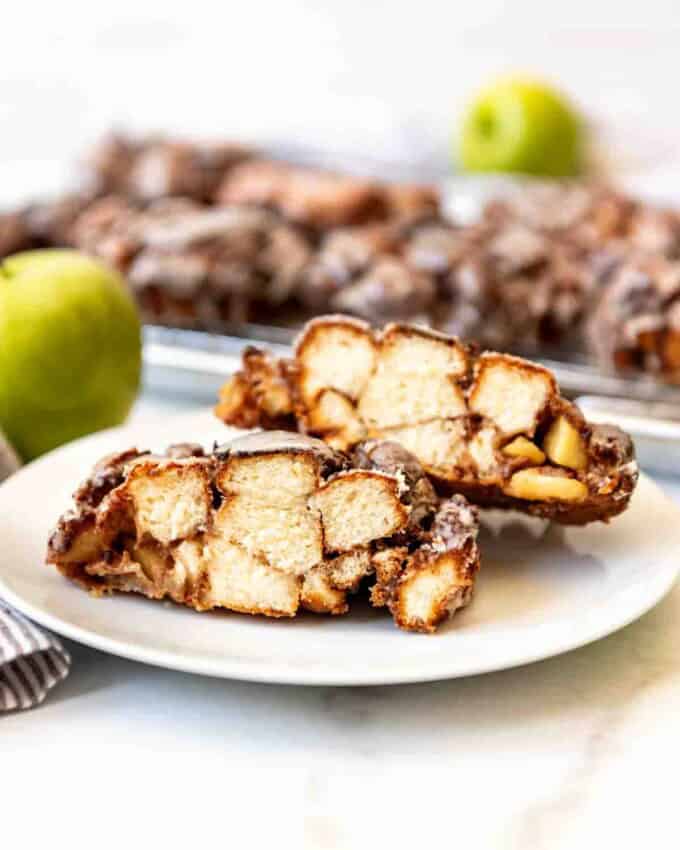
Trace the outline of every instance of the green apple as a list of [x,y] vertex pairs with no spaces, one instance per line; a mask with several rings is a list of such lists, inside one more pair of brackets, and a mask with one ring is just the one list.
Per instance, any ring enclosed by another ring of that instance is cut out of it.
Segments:
[[8,257],[0,265],[0,426],[24,460],[29,460],[67,441],[94,431],[119,424],[125,419],[138,392],[141,369],[141,329],[136,309],[121,277],[102,263],[74,251],[64,250],[35,250]]
[[583,129],[579,117],[564,97],[546,84],[528,79],[503,78],[481,91],[464,116],[460,144],[460,158],[462,166],[468,171],[518,172],[539,176],[554,177],[573,176],[581,172],[583,157]]

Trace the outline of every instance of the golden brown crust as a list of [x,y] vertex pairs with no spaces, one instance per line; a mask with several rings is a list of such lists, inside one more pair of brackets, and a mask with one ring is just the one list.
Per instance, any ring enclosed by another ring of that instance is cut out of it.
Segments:
[[[600,428],[588,424],[576,406],[561,396],[554,377],[547,369],[524,359],[489,351],[479,355],[455,339],[429,329],[394,323],[375,333],[365,323],[345,316],[327,316],[309,322],[297,342],[293,359],[279,363],[290,388],[296,427],[346,451],[367,437],[397,441],[416,456],[442,496],[460,492],[479,505],[516,509],[564,524],[583,524],[598,520],[607,521],[626,509],[638,475],[631,439],[621,431],[611,431],[609,437],[613,449],[605,457],[599,445]],[[238,397],[226,385],[222,396],[236,412],[225,416],[223,407],[217,412],[227,424],[240,424]],[[250,407],[248,424],[268,428],[267,416]],[[246,368],[232,380],[249,382]]]
[[300,602],[303,608],[314,613],[322,614],[341,615],[347,613],[349,606],[346,593],[332,584],[327,565],[323,563],[311,569],[304,577],[302,582]]
[[405,547],[379,551],[372,557],[377,580],[371,592],[371,601],[374,607],[388,607],[398,625],[407,630],[432,633],[439,624],[470,602],[475,579],[480,563],[480,554],[476,542],[477,510],[468,505],[462,496],[458,495],[441,503],[434,515],[427,539],[415,550]]
[[[289,364],[286,373],[291,383],[293,394],[297,402],[295,413],[298,418],[308,412],[322,390],[328,388],[317,384],[316,361],[318,342],[325,343],[329,336],[333,337],[335,349],[333,353],[339,356],[352,356],[351,369],[345,377],[344,373],[349,365],[335,364],[342,383],[331,388],[352,400],[357,398],[374,367],[375,351],[376,347],[370,325],[362,320],[340,315],[309,321],[294,343],[295,361]],[[354,362],[356,351],[360,351],[362,356]]]
[[294,422],[294,410],[291,384],[288,378],[285,363],[253,347],[247,347],[242,356],[243,372],[236,375],[221,390],[220,399],[216,408],[216,414],[225,421],[233,421],[238,427],[249,428],[262,424],[269,428],[287,428]]
[[[377,332],[377,338],[382,348],[395,344],[396,339],[412,338],[435,342],[449,351],[454,363],[460,359],[460,368],[451,369],[456,374],[463,374],[466,370],[466,357],[474,350],[470,345],[466,345],[456,338],[430,327],[415,325],[402,322],[390,322]],[[322,316],[319,320],[320,325],[325,320]]]
[[392,597],[395,585],[402,573],[408,557],[408,547],[403,546],[390,549],[379,550],[372,556],[372,563],[376,576],[376,581],[371,590],[370,598],[373,607],[387,607]]
[[[396,623],[404,629],[426,633],[431,633],[456,610],[469,604],[472,596],[472,581],[469,577],[465,559],[456,554],[448,554],[427,558],[423,557],[410,559],[392,594],[389,606]],[[409,594],[418,593],[418,583],[424,578],[431,581],[440,580],[442,587],[422,612],[412,613],[409,604]]]

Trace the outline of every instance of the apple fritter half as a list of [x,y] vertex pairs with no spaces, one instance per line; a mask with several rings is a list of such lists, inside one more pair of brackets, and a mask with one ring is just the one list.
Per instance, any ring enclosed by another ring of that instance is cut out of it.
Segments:
[[480,557],[476,543],[478,516],[462,496],[440,501],[417,460],[397,444],[372,440],[356,446],[351,454],[339,453],[317,439],[281,432],[249,435],[207,453],[190,443],[174,446],[160,456],[133,450],[103,459],[74,495],[75,508],[61,518],[49,541],[47,560],[68,578],[97,595],[115,591],[139,593],[154,599],[167,598],[201,611],[218,608],[273,617],[293,617],[300,609],[338,615],[348,611],[350,595],[369,586],[373,605],[388,608],[400,628],[428,633],[470,600]]
[[589,424],[576,406],[561,395],[552,372],[527,360],[494,352],[477,353],[453,337],[412,325],[392,324],[377,332],[361,321],[343,316],[327,316],[309,322],[298,339],[292,359],[278,359],[252,346],[243,355],[243,368],[223,386],[215,413],[226,423],[242,427],[289,427],[322,439],[335,449],[346,450],[366,439],[395,440],[417,458],[441,495],[461,493],[476,505],[516,509],[567,525],[609,520],[626,509],[639,476],[631,438],[615,426]]

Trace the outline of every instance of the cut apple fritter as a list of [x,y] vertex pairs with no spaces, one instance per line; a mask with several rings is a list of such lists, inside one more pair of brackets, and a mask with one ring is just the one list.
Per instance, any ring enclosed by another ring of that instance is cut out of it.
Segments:
[[[493,352],[479,354],[456,339],[418,326],[391,324],[376,332],[368,324],[342,316],[315,318],[300,334],[292,359],[268,359],[272,379],[285,374],[290,404],[286,410],[287,426],[322,439],[335,448],[346,450],[369,438],[396,441],[417,458],[441,495],[461,493],[480,506],[514,508],[565,524],[580,524],[613,518],[627,507],[639,474],[630,437],[615,427],[587,423],[579,409],[560,394],[554,377],[548,369],[521,358]],[[248,408],[248,425],[269,428],[269,407],[262,397],[262,378],[254,375],[247,354],[243,369],[222,389],[216,413],[226,423],[239,426],[244,420],[237,389],[242,386],[250,398],[259,390],[262,415],[257,416],[257,404]]]
[[[468,601],[480,558],[476,547],[477,515],[464,499],[439,500],[419,462],[400,445],[382,440],[358,443],[350,455],[334,451],[320,440],[288,432],[264,432],[237,439],[209,453],[189,444],[172,447],[163,455],[131,451],[105,458],[75,494],[75,508],[61,518],[48,544],[48,560],[68,577],[95,594],[118,591],[139,593],[154,599],[167,598],[200,611],[216,608],[275,617],[293,617],[301,608],[318,613],[343,614],[349,609],[349,596],[372,583],[378,607],[388,607],[401,628],[427,632]],[[376,566],[387,553],[399,551],[399,567],[387,574]]]

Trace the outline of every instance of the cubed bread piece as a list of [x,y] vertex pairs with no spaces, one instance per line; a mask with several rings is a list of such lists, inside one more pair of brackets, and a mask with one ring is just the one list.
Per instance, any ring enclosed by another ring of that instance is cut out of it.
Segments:
[[439,418],[455,418],[468,412],[462,388],[456,379],[464,377],[468,368],[466,351],[458,341],[434,332],[391,323],[378,337],[378,350],[375,369],[359,399],[358,410],[361,418],[369,428],[378,429],[417,424]]
[[468,425],[465,417],[451,420],[441,419],[418,425],[386,429],[380,433],[385,438],[399,443],[419,459],[426,471],[433,473],[455,474],[452,470],[467,468],[469,460]]
[[235,497],[226,499],[215,515],[214,524],[216,532],[225,538],[239,543],[252,553],[262,558],[283,572],[301,575],[323,559],[323,539],[321,522],[317,511],[307,506],[304,500],[295,507],[288,504],[277,506],[244,497]]
[[473,432],[468,441],[468,451],[471,461],[473,474],[477,476],[480,480],[493,479],[497,478],[499,471],[498,447],[500,440],[500,434],[498,428],[493,424],[487,422]]
[[380,549],[372,555],[372,565],[377,579],[371,590],[370,599],[373,607],[388,607],[392,598],[394,589],[408,559],[409,553],[407,546]]
[[288,381],[283,364],[275,358],[250,346],[244,351],[242,359],[244,372],[233,377],[221,391],[217,411],[217,415],[226,420],[238,420],[239,427],[249,428],[259,424],[264,420],[270,428],[285,427],[290,424],[293,414],[293,404],[292,391]]
[[309,427],[316,433],[323,433],[343,430],[352,423],[361,423],[351,400],[348,397],[333,389],[325,389],[320,391],[309,413]]
[[351,456],[352,463],[362,468],[382,472],[398,481],[400,498],[409,508],[409,527],[417,528],[432,515],[438,504],[438,499],[433,486],[427,476],[424,468],[414,455],[398,442],[382,439],[367,440],[355,448]]
[[331,581],[326,563],[314,567],[307,572],[303,578],[301,592],[301,603],[304,608],[315,613],[326,613],[337,615],[346,613],[349,607],[347,601],[345,592],[335,587]]
[[222,420],[231,422],[239,427],[248,428],[257,426],[263,417],[264,410],[260,411],[257,403],[253,398],[251,404],[251,387],[244,374],[236,374],[231,378],[220,388],[218,402],[215,408],[216,415]]
[[411,631],[433,632],[439,623],[451,616],[456,610],[468,604],[471,598],[472,580],[466,573],[465,560],[457,553],[448,553],[438,556],[427,555],[418,557],[414,556],[407,559],[407,565],[394,592],[390,607],[398,625]]
[[478,519],[477,511],[469,505],[462,496],[458,495],[441,503],[433,518],[430,530],[419,547],[412,552],[405,548],[379,551],[374,556],[373,561],[376,574],[376,582],[371,595],[372,604],[377,607],[389,607],[398,625],[410,631],[433,632],[437,625],[470,602],[475,577],[479,567],[479,552],[476,542]]
[[374,540],[389,537],[404,527],[408,521],[408,509],[400,502],[399,482],[393,477],[380,473],[361,470],[341,473],[320,488],[314,496],[313,505],[320,511],[324,532],[324,544],[326,552],[345,552],[367,544]]
[[319,462],[316,456],[309,452],[298,452],[264,451],[260,453],[249,455],[230,454],[218,470],[216,477],[216,485],[225,496],[242,498],[265,505],[292,507],[302,505],[318,486],[320,477]]
[[360,396],[375,366],[376,348],[369,326],[363,322],[345,317],[338,317],[336,321],[331,318],[317,325],[314,321],[310,322],[296,343],[296,357],[299,370],[298,386],[301,398],[308,404],[313,403],[321,390],[334,389],[355,401]]
[[360,418],[369,429],[383,429],[406,425],[415,425],[436,419],[457,417],[467,414],[467,407],[462,390],[449,375],[442,373],[427,373],[415,371],[411,373],[382,370],[375,373],[370,379],[359,401],[358,410]]
[[202,566],[205,571],[205,585],[201,593],[200,608],[220,607],[243,613],[262,614],[273,617],[294,616],[297,611],[300,599],[299,579],[296,575],[284,572],[271,566],[265,558],[259,557],[249,548],[223,536],[215,535],[207,539]]
[[226,498],[215,513],[214,526],[225,537],[238,542],[248,550],[282,571],[301,575],[323,559],[323,535],[319,512],[308,503],[320,484],[322,458],[329,454],[324,446],[300,449],[295,437],[262,434],[234,442],[217,470],[214,482]]
[[306,426],[309,432],[323,437],[332,448],[342,451],[347,449],[361,441],[367,437],[367,427],[362,421],[352,402],[344,395],[334,390],[322,390],[318,395],[315,402],[310,406]]
[[470,410],[492,421],[505,436],[513,436],[520,433],[532,436],[557,391],[554,378],[550,372],[527,361],[503,355],[489,353],[481,356],[477,362],[475,379],[471,388],[469,402]]
[[49,547],[62,565],[77,564],[96,560],[97,556],[103,552],[103,546],[102,541],[96,529],[97,513],[92,509],[86,509],[78,512],[72,511],[68,512],[61,517],[49,540]]
[[444,374],[460,377],[464,377],[468,369],[468,357],[464,345],[457,339],[427,328],[412,325],[398,324],[388,324],[378,336],[379,351],[378,368],[383,371],[407,373]]
[[141,461],[133,466],[123,487],[126,496],[130,499],[139,537],[147,535],[161,543],[168,544],[174,541],[192,536],[207,527],[212,501],[208,471],[201,461],[168,461],[160,463],[153,461]]

